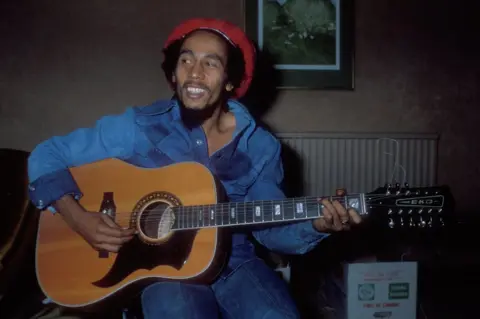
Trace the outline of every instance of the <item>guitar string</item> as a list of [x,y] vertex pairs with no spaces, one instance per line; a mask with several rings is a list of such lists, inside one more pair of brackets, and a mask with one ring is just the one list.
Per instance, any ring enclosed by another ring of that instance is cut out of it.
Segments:
[[[203,208],[207,210],[214,206],[224,208],[227,206],[233,206],[241,208],[244,208],[249,205],[253,207],[254,206],[261,206],[268,202],[267,205],[274,205],[275,200],[260,200],[246,203],[244,202],[232,202],[211,204],[199,205],[175,206],[168,207],[175,211],[175,215],[180,216],[188,216],[192,215],[192,212],[188,212],[185,210],[189,209],[191,210]],[[310,204],[322,204],[316,199],[308,199],[301,201],[293,202],[289,200],[278,200],[283,202],[283,207],[292,207],[299,203],[304,204],[307,206]],[[161,215],[165,212],[165,208],[158,209],[156,208],[148,211],[149,216]],[[391,196],[379,195],[372,195],[371,198],[377,197],[377,199],[387,198]],[[226,212],[217,210],[216,214],[230,214],[230,211]],[[135,212],[122,212],[117,214],[132,214]],[[253,203],[258,204],[259,205],[254,205]],[[242,213],[245,214],[250,214],[248,213]],[[240,214],[241,212],[237,213]]]
[[[205,209],[205,212],[201,212],[203,217],[207,216],[210,220],[211,207],[214,206],[220,208],[215,211],[215,216],[224,218],[225,215],[230,215],[232,211],[224,209],[227,207],[235,206],[235,208],[241,212],[235,212],[237,218],[255,214],[253,208],[258,202],[258,206],[270,205],[274,205],[275,202],[282,202],[283,210],[287,209],[291,209],[299,203],[303,204],[307,207],[312,204],[323,206],[319,201],[318,198],[313,198],[305,197],[304,201],[297,199],[293,200],[260,200],[252,202],[232,202],[211,204],[183,206],[175,206],[167,207],[172,209],[175,216],[179,218],[178,219],[200,214],[199,209]],[[148,221],[153,223],[161,219],[167,208],[163,209],[154,208],[154,209],[148,211]],[[116,214],[124,215],[126,214],[129,216],[118,216],[115,221],[132,221],[136,220],[135,212],[117,212]],[[370,200],[374,198],[378,200],[391,197],[393,195],[374,195],[365,196],[366,200]],[[268,208],[269,212],[272,216],[274,211],[271,206]],[[345,202],[345,198],[337,198],[341,204]],[[252,212],[244,212],[245,208],[251,208]]]
[[[263,206],[267,201],[267,205],[273,205],[277,202],[281,202],[283,207],[288,209],[293,207],[299,203],[305,204],[306,207],[310,204],[322,205],[317,198],[305,197],[305,200],[299,200],[296,202],[291,202],[294,200],[261,200],[250,202],[232,202],[211,204],[199,205],[175,206],[167,207],[172,209],[176,216],[184,217],[194,215],[193,210],[195,210],[198,214],[198,209],[202,208],[206,210],[205,215],[210,216],[210,209],[212,206],[221,207],[215,213],[217,216],[222,215],[230,215],[231,211],[224,211],[224,208],[230,206],[235,206],[235,209],[242,210],[248,206],[258,206],[253,204],[254,203]],[[167,208],[155,208],[148,211],[149,218],[151,217],[162,216]],[[130,214],[125,220],[136,219],[132,216],[134,212],[121,212],[115,214],[122,214],[120,215]],[[246,212],[238,212],[237,215],[250,215],[254,212],[250,213]],[[187,209],[193,211],[191,212],[186,212]],[[270,207],[269,210],[274,211]]]

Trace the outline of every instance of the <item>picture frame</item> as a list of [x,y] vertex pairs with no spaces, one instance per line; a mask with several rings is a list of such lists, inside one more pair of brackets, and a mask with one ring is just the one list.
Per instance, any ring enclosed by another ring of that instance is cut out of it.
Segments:
[[354,21],[353,0],[244,0],[244,18],[245,32],[256,44],[261,51],[266,52],[273,58],[275,76],[280,78],[277,81],[277,89],[331,89],[354,90],[354,38],[353,31]]

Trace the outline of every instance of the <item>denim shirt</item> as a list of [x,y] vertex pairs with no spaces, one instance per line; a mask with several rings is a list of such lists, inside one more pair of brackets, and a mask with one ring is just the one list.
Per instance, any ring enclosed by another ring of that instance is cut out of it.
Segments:
[[[181,120],[179,106],[176,99],[155,102],[149,105],[140,107],[130,107],[120,114],[104,116],[92,127],[78,129],[65,136],[56,136],[42,142],[32,151],[28,161],[29,193],[31,200],[36,207],[42,210],[48,208],[54,212],[50,204],[67,194],[71,194],[77,199],[81,199],[82,194],[67,168],[110,158],[116,158],[140,167],[152,168],[185,161],[196,161],[207,167],[222,183],[229,201],[245,201],[281,199],[285,197],[280,186],[283,179],[283,168],[281,158],[281,144],[270,133],[258,126],[244,106],[235,100],[229,100],[228,105],[236,120],[236,128],[231,141],[209,157],[206,138],[202,128],[187,129]],[[285,254],[301,254],[309,251],[321,240],[329,235],[318,232],[313,228],[312,220],[253,229],[251,233],[260,244],[273,251]],[[233,234],[230,267],[234,267],[243,261],[253,257],[254,249],[243,230]]]

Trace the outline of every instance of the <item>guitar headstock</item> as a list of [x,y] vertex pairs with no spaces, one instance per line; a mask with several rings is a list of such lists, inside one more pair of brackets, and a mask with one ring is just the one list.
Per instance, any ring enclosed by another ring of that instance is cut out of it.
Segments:
[[389,185],[378,188],[374,191],[365,195],[366,208],[370,215],[374,215],[386,221],[389,228],[440,228],[445,226],[445,222],[446,214],[451,213],[454,203],[452,194],[447,186],[422,187],[410,188],[407,183],[403,186],[397,184],[393,186]]

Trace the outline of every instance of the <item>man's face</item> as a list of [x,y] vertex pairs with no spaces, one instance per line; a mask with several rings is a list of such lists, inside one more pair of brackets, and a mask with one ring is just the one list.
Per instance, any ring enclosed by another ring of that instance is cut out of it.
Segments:
[[219,102],[224,89],[231,90],[233,87],[225,81],[227,80],[226,68],[228,56],[228,50],[226,42],[220,36],[204,31],[196,31],[185,40],[181,48],[179,57],[173,78],[176,85],[177,94],[180,100],[187,109],[198,110],[203,110]]

